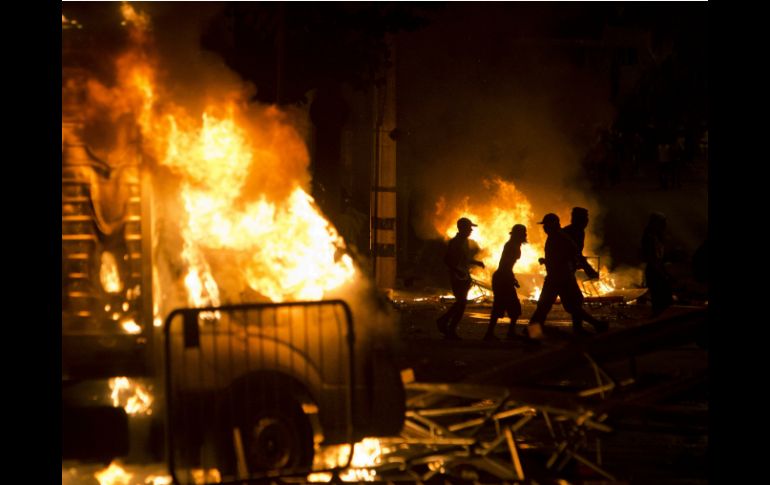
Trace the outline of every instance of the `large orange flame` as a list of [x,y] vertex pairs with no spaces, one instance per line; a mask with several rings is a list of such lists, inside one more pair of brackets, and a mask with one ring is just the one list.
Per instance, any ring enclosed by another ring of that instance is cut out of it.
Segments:
[[[114,117],[132,112],[141,128],[145,148],[154,159],[178,177],[179,201],[184,213],[178,222],[182,238],[181,257],[186,267],[183,278],[190,306],[219,305],[223,299],[237,298],[246,287],[273,301],[323,298],[324,294],[354,279],[356,270],[341,237],[322,215],[307,191],[309,155],[301,137],[277,108],[255,109],[232,94],[208,101],[202,112],[196,113],[173,102],[158,79],[153,58],[148,53],[150,26],[149,18],[125,3],[121,10],[136,47],[117,59],[118,86],[110,90],[95,82],[89,85],[92,98],[111,109]],[[228,288],[219,287],[226,280]]]

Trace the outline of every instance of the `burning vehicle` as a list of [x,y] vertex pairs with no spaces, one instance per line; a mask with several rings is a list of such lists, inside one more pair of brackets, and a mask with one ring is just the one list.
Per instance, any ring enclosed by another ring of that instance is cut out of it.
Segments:
[[62,364],[63,460],[102,461],[122,456],[134,461],[167,461],[176,480],[193,481],[197,470],[216,470],[223,480],[251,477],[267,473],[309,472],[318,445],[353,444],[366,436],[397,434],[404,420],[404,389],[390,351],[389,318],[377,305],[334,227],[324,218],[307,192],[307,149],[285,115],[274,107],[252,109],[231,98],[207,104],[200,117],[165,98],[149,49],[149,18],[126,3],[120,7],[129,48],[117,55],[114,70],[106,66],[86,26],[63,15],[62,138]]

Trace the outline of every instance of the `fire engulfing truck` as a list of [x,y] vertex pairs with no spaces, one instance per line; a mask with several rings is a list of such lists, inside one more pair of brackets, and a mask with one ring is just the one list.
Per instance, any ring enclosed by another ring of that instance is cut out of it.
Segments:
[[[110,462],[116,456],[132,462],[167,462],[172,475],[182,483],[192,470],[216,470],[224,481],[275,473],[307,472],[320,445],[352,444],[364,437],[398,434],[404,422],[404,389],[392,355],[385,313],[370,311],[354,319],[349,303],[341,299],[279,303],[262,302],[169,309],[166,295],[160,290],[153,238],[153,173],[144,159],[132,115],[101,126],[88,119],[86,84],[96,66],[63,37],[62,134],[62,460]],[[118,150],[99,150],[105,138],[123,138]],[[115,130],[105,135],[104,126]]]

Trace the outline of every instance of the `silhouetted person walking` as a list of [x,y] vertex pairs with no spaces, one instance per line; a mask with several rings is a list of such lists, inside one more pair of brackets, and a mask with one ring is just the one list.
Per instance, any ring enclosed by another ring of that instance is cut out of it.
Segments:
[[438,330],[449,339],[458,339],[456,328],[463,316],[467,301],[467,295],[472,283],[469,266],[474,265],[484,268],[484,263],[473,259],[469,245],[469,237],[473,229],[478,225],[473,223],[467,218],[463,217],[457,220],[458,233],[449,242],[444,261],[449,270],[450,282],[455,301],[448,311],[437,320]]
[[509,339],[515,336],[514,329],[518,318],[522,312],[521,305],[516,290],[519,286],[513,271],[514,264],[521,256],[521,245],[527,242],[526,226],[517,224],[512,227],[509,240],[505,243],[498,267],[492,278],[492,286],[494,297],[490,319],[484,340],[497,340],[494,334],[494,329],[499,318],[507,312],[511,322],[507,335]]
[[585,231],[589,221],[588,210],[581,207],[573,207],[571,214],[571,222],[561,230],[570,237],[577,247],[578,255],[577,269],[583,269],[590,279],[595,279],[599,277],[598,273],[590,264],[582,254],[585,242]]
[[642,241],[642,254],[645,265],[645,281],[649,291],[652,304],[652,316],[657,316],[673,302],[672,288],[669,276],[664,267],[666,217],[660,213],[652,213],[643,234]]
[[530,338],[537,339],[543,338],[542,327],[558,295],[565,310],[575,318],[588,321],[594,321],[598,331],[604,331],[607,327],[607,323],[596,320],[583,309],[583,296],[575,278],[578,261],[578,249],[573,240],[561,229],[559,219],[556,214],[550,213],[545,215],[540,223],[548,236],[545,245],[545,258],[540,258],[540,262],[546,266],[546,275],[541,293],[535,311],[530,319],[527,331]]
[[[576,245],[578,257],[576,267],[578,270],[582,269],[590,279],[595,279],[599,278],[599,273],[592,267],[583,253],[585,238],[585,231],[589,221],[587,209],[580,207],[573,207],[571,214],[571,223],[561,230],[568,235]],[[580,334],[584,333],[581,315],[578,313],[573,314],[573,330],[576,334]],[[598,331],[606,328],[606,324],[591,316],[587,321]]]

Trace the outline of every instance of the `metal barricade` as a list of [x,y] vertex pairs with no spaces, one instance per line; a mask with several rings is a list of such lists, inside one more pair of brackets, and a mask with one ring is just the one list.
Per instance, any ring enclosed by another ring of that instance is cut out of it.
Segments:
[[326,437],[353,446],[353,382],[354,336],[351,311],[345,302],[338,300],[328,301],[230,305],[217,307],[175,309],[167,318],[164,325],[167,434],[167,456],[174,483],[248,482],[269,477],[306,474],[311,470],[315,443]]

